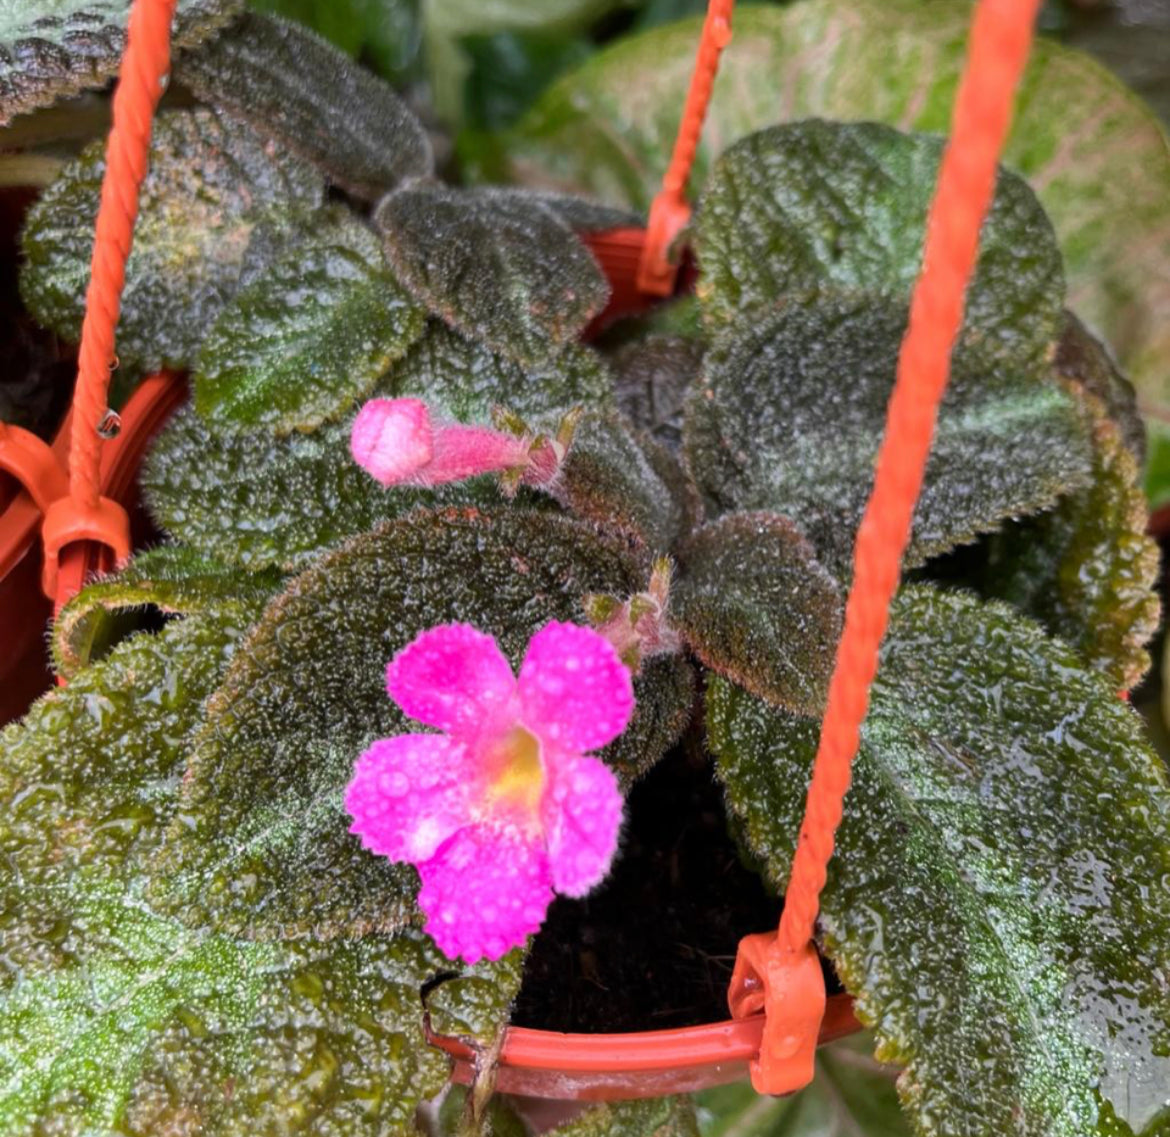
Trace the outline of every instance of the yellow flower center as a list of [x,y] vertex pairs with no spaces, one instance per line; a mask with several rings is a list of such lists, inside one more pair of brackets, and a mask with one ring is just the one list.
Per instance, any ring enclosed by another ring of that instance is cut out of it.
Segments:
[[489,792],[492,798],[534,812],[539,803],[544,784],[544,773],[540,755],[540,745],[538,739],[521,725],[515,725],[489,751],[489,767],[493,772]]

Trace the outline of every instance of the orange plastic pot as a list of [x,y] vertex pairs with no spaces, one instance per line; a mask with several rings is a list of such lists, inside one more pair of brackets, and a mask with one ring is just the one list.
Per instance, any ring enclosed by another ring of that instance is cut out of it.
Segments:
[[[748,1077],[749,1064],[759,1053],[764,1015],[679,1029],[617,1034],[569,1034],[510,1027],[502,1047],[497,1084],[501,1092],[562,1101],[617,1100],[687,1092]],[[44,628],[53,608],[41,591],[38,512],[27,494],[10,484],[2,488],[0,523],[0,643],[7,645],[0,673],[4,717],[16,718],[51,681],[45,665]],[[152,437],[185,397],[187,388],[179,375],[161,374],[147,378],[122,409],[120,434],[103,447],[101,492],[131,510],[137,506],[136,476]],[[644,235],[640,229],[623,229],[589,236],[588,240],[613,288],[609,305],[586,334],[592,334],[619,317],[640,314],[655,302],[637,289],[636,276]],[[60,563],[59,594],[70,595],[90,576],[110,568],[102,548],[83,542],[65,548]],[[824,1043],[861,1029],[847,995],[830,998],[818,1041]],[[454,1058],[454,1079],[465,1084],[473,1077],[475,1054],[464,1040],[432,1035],[431,1041]],[[53,448],[63,458],[67,449],[70,421],[65,419]],[[139,511],[135,533],[148,532],[148,523]],[[679,291],[689,287],[691,272],[684,266]]]

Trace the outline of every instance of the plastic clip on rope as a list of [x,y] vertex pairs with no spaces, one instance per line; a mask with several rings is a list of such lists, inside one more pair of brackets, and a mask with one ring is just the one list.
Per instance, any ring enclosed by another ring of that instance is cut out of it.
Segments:
[[[742,943],[729,997],[733,1014],[762,1005],[768,1013],[760,1056],[752,1066],[753,1086],[762,1093],[783,1093],[811,1079],[816,1033],[800,1034],[800,1025],[824,996],[823,979],[811,969],[812,934],[872,684],[932,440],[938,409],[948,381],[951,352],[962,323],[965,290],[975,268],[980,229],[993,197],[998,161],[1009,129],[1015,89],[1028,56],[1040,0],[981,0],[975,12],[966,63],[927,225],[922,267],[912,294],[908,329],[903,340],[872,492],[859,529],[854,554],[854,574],[799,838],[778,933],[769,944],[750,936]],[[793,981],[796,971],[804,972],[805,982]]]

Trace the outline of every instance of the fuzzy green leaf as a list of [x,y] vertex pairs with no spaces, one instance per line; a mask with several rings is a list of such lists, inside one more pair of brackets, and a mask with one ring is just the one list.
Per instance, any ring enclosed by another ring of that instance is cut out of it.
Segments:
[[[149,170],[143,184],[117,334],[118,355],[147,369],[187,366],[207,329],[236,291],[255,277],[294,234],[294,218],[321,204],[324,186],[319,176],[298,160],[270,146],[246,122],[203,109],[162,114],[155,123]],[[79,339],[104,161],[104,141],[89,146],[46,191],[30,211],[23,236],[24,264],[20,282],[24,303],[41,323],[69,339]]]
[[[1134,379],[1152,424],[1151,486],[1161,499],[1170,489],[1170,413],[1170,369],[1166,365],[1170,328],[1170,147],[1158,118],[1113,75],[1084,54],[1041,39],[1034,46],[1018,97],[1004,163],[1028,178],[1053,222],[1065,260],[1070,305],[1107,338]],[[803,0],[786,6],[754,5],[736,11],[735,34],[719,72],[696,163],[695,185],[702,185],[713,155],[752,131],[805,116],[882,122],[907,130],[946,132],[964,55],[971,6],[959,0]],[[647,209],[668,166],[702,21],[701,16],[619,41],[552,86],[515,130],[501,139],[505,167],[494,178],[581,192],[636,209]],[[1131,176],[1117,176],[1120,162]]]
[[653,334],[622,348],[613,359],[618,403],[621,410],[639,429],[647,431],[659,443],[677,452],[681,444],[684,401],[690,385],[699,374],[707,345],[699,339]]
[[278,434],[310,429],[351,412],[356,401],[366,397],[393,361],[401,357],[424,330],[425,315],[403,291],[388,268],[377,238],[354,215],[338,210],[334,219],[271,265],[259,281],[239,293],[211,327],[197,358],[194,396],[196,409],[213,424],[271,427]]
[[818,563],[811,545],[788,519],[767,513],[735,513],[701,528],[681,551],[682,570],[672,592],[672,617],[693,651],[709,667],[773,703],[797,713],[816,715],[821,712],[843,619],[843,598],[836,580]]
[[1039,620],[1048,630],[1076,647],[1090,666],[1103,673],[1120,692],[1133,689],[1149,669],[1150,659],[1146,647],[1159,625],[1160,603],[1156,590],[1161,562],[1157,543],[1146,533],[1148,515],[1137,463],[1124,441],[1121,428],[1108,416],[1103,403],[1088,393],[1084,397],[1093,417],[1094,456],[1092,484],[1066,496],[1050,511],[1024,521],[1011,523],[990,539],[980,581],[984,594],[1006,600]]
[[364,0],[252,0],[251,8],[281,15],[311,27],[352,56],[366,61],[367,65],[400,88],[420,78],[421,0],[380,0],[376,6],[370,8]]
[[[1164,766],[1144,741],[1141,721],[1102,678],[1083,669],[1076,653],[1006,606],[913,586],[896,599],[821,907],[822,940],[863,1019],[878,1030],[879,1058],[905,1066],[898,1089],[923,1137],[1009,1132],[1048,1137],[1161,1133],[1170,1115],[1170,994],[1162,978],[1170,965],[1170,794]],[[708,692],[708,732],[731,808],[742,819],[745,838],[778,886],[784,885],[801,821],[819,724],[772,708],[725,680],[712,677]]]
[[[233,1023],[240,1023],[235,1033],[216,1032],[199,1007],[180,1010],[179,1020],[150,1051],[127,1108],[124,1128],[134,1137],[153,1137],[197,1123],[207,1137],[249,1137],[266,1132],[302,1137],[413,1137],[415,1111],[420,1103],[442,1091],[449,1078],[449,1060],[425,1041],[419,989],[452,966],[421,933],[404,933],[392,938],[372,937],[322,946],[314,943],[246,944],[249,955],[278,960],[257,976],[262,991],[249,1015],[242,1014],[233,991]],[[501,989],[496,1000],[497,1024],[505,1018],[511,993]]]
[[[0,126],[6,125],[14,117],[87,89],[101,87],[117,73],[124,47],[131,0],[9,0],[0,9]],[[172,42],[176,48],[194,46],[217,34],[242,8],[242,0],[178,0]]]
[[[417,921],[415,869],[373,856],[350,833],[341,798],[357,757],[374,739],[415,729],[385,693],[385,663],[421,631],[436,624],[465,621],[496,636],[515,665],[532,634],[552,618],[584,621],[580,600],[589,592],[627,594],[643,588],[650,568],[617,542],[557,515],[506,508],[495,512],[419,512],[356,539],[297,578],[269,609],[213,700],[184,785],[183,824],[174,827],[162,859],[167,900],[184,919],[209,920],[216,928],[262,937],[295,935],[350,936],[375,929],[390,930]],[[658,657],[634,684],[640,707],[632,726],[602,754],[627,779],[652,765],[677,736],[690,711],[690,669],[679,657]]]
[[430,141],[421,123],[390,87],[323,39],[298,24],[251,12],[225,35],[203,49],[183,56],[176,69],[176,79],[204,102],[244,118],[258,130],[317,166],[330,181],[361,197],[371,200],[401,183],[430,176],[433,169]]
[[[841,576],[848,574],[854,538],[868,497],[906,319],[905,307],[865,296],[795,298],[768,314],[746,319],[708,352],[703,377],[688,400],[685,442],[687,457],[702,492],[721,510],[767,510],[788,516],[810,538],[821,562]],[[1087,484],[1092,450],[1074,400],[1039,368],[1032,371],[987,355],[980,344],[960,342],[953,357],[951,379],[941,409],[907,557],[912,565],[998,527],[1008,517],[1025,516],[1052,505],[1064,492]]]
[[[276,437],[268,430],[216,430],[190,408],[182,409],[155,443],[142,472],[141,485],[154,518],[172,535],[209,556],[254,570],[270,566],[303,567],[322,551],[422,504],[493,503],[500,499],[500,489],[490,477],[430,490],[384,489],[355,464],[349,453],[349,421],[327,423],[313,433]],[[421,396],[433,403],[438,413],[463,421],[489,422],[493,407],[504,406],[543,426],[554,427],[560,415],[577,405],[606,406],[612,381],[597,355],[575,343],[543,366],[526,370],[435,322],[374,390],[373,394]]]
[[420,340],[392,372],[389,379],[395,396],[411,395],[425,399],[438,413],[466,423],[490,424],[494,410],[501,408],[553,429],[562,415],[577,406],[601,410],[612,404],[613,379],[601,358],[592,349],[574,342],[530,366],[522,366],[434,320]]
[[547,1132],[555,1137],[699,1137],[699,1127],[692,1098],[685,1096],[607,1102],[593,1106],[572,1120]]
[[57,882],[77,869],[130,877],[150,861],[170,813],[174,777],[183,771],[183,743],[247,627],[259,615],[262,605],[254,596],[232,601],[221,595],[216,612],[173,622],[156,634],[141,633],[120,644],[101,662],[78,673],[67,688],[54,690],[35,704],[25,719],[3,732],[0,800],[10,804],[0,816],[0,843],[8,870],[27,883]]
[[[274,951],[263,946],[237,944],[224,937],[199,937],[176,922],[157,918],[112,884],[54,889],[36,885],[3,897],[6,937],[14,928],[52,951],[54,936],[73,941],[74,955],[52,963],[33,961],[20,984],[8,986],[0,997],[0,1133],[13,1137],[34,1132],[112,1133],[133,1092],[139,1072],[168,1023],[192,1019],[212,1037],[230,1035],[233,1025],[253,1019],[269,983]],[[219,1086],[208,1086],[207,1105],[213,1104],[232,1070],[219,1068]],[[189,1101],[187,1110],[197,1113],[200,1103]]]
[[400,280],[433,312],[462,333],[519,362],[530,364],[545,360],[576,337],[605,304],[610,290],[597,262],[556,211],[530,195],[508,190],[462,190],[421,186],[392,193],[379,206],[374,220],[384,235],[389,258]]
[[88,585],[64,607],[54,622],[51,645],[57,673],[71,679],[84,667],[102,657],[114,643],[141,626],[142,618],[152,612],[167,617],[209,613],[223,619],[230,614],[239,617],[250,608],[256,609],[280,585],[281,577],[276,571],[248,574],[222,565],[181,546],[164,546],[136,556],[130,564],[115,576]]
[[553,493],[571,511],[607,527],[623,529],[637,537],[655,552],[668,552],[693,524],[694,507],[685,477],[676,459],[653,444],[639,443],[617,414],[587,414],[578,424]]
[[[721,329],[753,309],[772,305],[778,298],[827,286],[839,290],[861,290],[907,300],[919,269],[927,215],[942,151],[942,138],[906,134],[875,123],[847,124],[810,120],[762,130],[736,143],[715,162],[701,199],[694,228],[694,245],[703,271],[698,290],[708,324]],[[1042,360],[1058,334],[1064,290],[1061,260],[1052,227],[1031,190],[1019,177],[1001,170],[994,201],[982,230],[977,268],[966,293],[965,328],[968,339],[980,341],[987,350],[1033,362]]]
[[1068,383],[1080,388],[1103,403],[1111,419],[1117,424],[1124,442],[1140,467],[1146,458],[1146,429],[1142,420],[1133,386],[1118,369],[1104,345],[1088,331],[1083,322],[1070,312],[1066,311],[1061,335],[1057,342],[1053,365],[1058,375]]
[[[424,1039],[420,988],[451,965],[420,932],[322,945],[311,941],[273,945],[203,933],[154,914],[137,897],[106,884],[59,891],[34,886],[4,900],[4,922],[41,920],[40,941],[50,950],[62,943],[71,950],[59,964],[28,967],[21,982],[0,994],[0,1133],[18,1137],[30,1132],[118,1133],[139,1137],[196,1131],[209,1137],[246,1137],[258,1133],[346,1137],[382,1137],[411,1133],[416,1105],[441,1090],[449,1075],[449,1062]],[[495,999],[497,1023],[502,1020],[511,992],[504,990]]]
[[870,1034],[862,1034],[819,1049],[813,1083],[797,1094],[771,1099],[759,1096],[747,1081],[705,1090],[696,1095],[701,1137],[910,1137],[910,1124],[900,1108],[895,1087],[896,1069],[882,1064],[872,1057],[875,1042]]

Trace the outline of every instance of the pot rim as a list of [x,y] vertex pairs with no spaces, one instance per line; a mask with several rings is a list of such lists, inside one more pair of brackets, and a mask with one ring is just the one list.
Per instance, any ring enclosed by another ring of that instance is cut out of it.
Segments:
[[[715,1060],[745,1064],[758,1055],[765,1017],[762,1013],[739,1020],[729,1019],[680,1028],[612,1033],[569,1033],[515,1026],[508,1027],[500,1058],[500,1066],[585,1073],[627,1072],[702,1067]],[[829,997],[818,1040],[821,1045],[863,1029],[855,1014],[852,997],[844,993]],[[465,1039],[428,1032],[429,1040],[459,1061],[470,1062],[475,1058],[475,1048]]]

